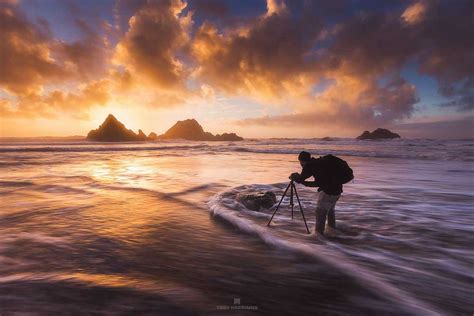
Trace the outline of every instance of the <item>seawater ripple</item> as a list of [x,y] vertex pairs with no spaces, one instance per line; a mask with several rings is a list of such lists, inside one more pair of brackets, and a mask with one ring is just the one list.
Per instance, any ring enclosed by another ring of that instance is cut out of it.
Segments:
[[184,151],[191,151],[201,154],[234,153],[281,154],[296,154],[303,149],[309,151],[314,155],[324,155],[330,153],[337,155],[348,156],[378,158],[391,158],[425,160],[456,161],[474,162],[474,140],[446,140],[412,139],[377,141],[363,141],[351,139],[337,138],[330,141],[318,139],[250,139],[240,142],[197,142],[180,140],[174,141],[161,141],[141,143],[137,142],[106,143],[94,142],[50,142],[22,143],[0,142],[0,154],[42,153],[55,152],[61,153],[88,152],[142,152],[149,151],[172,155],[177,155]]

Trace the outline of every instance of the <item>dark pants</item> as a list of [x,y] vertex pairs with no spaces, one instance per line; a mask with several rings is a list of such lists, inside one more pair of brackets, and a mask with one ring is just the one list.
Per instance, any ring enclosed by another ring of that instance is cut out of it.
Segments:
[[340,196],[341,195],[330,195],[322,191],[320,191],[318,199],[318,204],[316,210],[316,232],[320,233],[320,234],[324,235],[326,219],[327,218],[329,227],[336,228],[335,207],[336,203]]

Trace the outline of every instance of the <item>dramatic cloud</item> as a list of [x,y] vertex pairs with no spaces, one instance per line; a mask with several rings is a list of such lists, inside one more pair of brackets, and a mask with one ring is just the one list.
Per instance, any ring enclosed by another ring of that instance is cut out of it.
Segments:
[[288,126],[312,126],[316,125],[325,127],[333,125],[341,125],[345,126],[349,129],[356,127],[364,126],[370,128],[390,123],[395,120],[404,118],[410,115],[413,106],[418,100],[414,86],[409,84],[401,78],[397,78],[382,87],[376,86],[370,83],[363,86],[359,86],[360,82],[352,82],[353,93],[340,94],[341,87],[348,88],[351,84],[347,82],[336,84],[330,88],[322,95],[313,100],[318,105],[305,111],[290,114],[275,116],[267,116],[256,118],[251,118],[237,121],[237,125],[259,125],[275,127]]
[[38,91],[43,84],[64,78],[66,74],[64,69],[51,57],[50,36],[48,28],[45,23],[37,24],[32,24],[27,21],[26,17],[14,7],[4,3],[0,5],[0,69],[1,73],[0,78],[0,86],[12,93],[19,94],[26,94]]
[[[107,73],[108,56],[106,40],[93,31],[81,20],[75,21],[85,35],[81,40],[66,42],[54,39],[46,21],[40,20],[36,25],[30,22],[17,6],[2,2],[0,6],[0,40],[2,44],[0,48],[0,86],[11,98],[2,101],[0,107],[2,117],[51,117],[63,112],[67,112],[77,117],[84,117],[83,111],[94,105],[104,105],[108,98],[108,84],[106,80],[97,78]],[[67,82],[73,83],[76,91],[54,90],[54,86],[63,85]]]
[[16,103],[6,100],[1,100],[0,105],[0,115],[5,118],[10,117],[49,117],[51,118],[56,117],[61,113],[68,113],[77,118],[83,119],[88,117],[85,110],[98,105],[104,105],[110,99],[109,90],[110,83],[106,80],[94,81],[84,86],[76,93],[67,93],[60,90],[55,90],[46,94],[31,94],[25,95],[18,99]]
[[[115,2],[109,9],[93,18],[79,12],[64,32],[50,19],[34,17],[22,11],[26,5],[4,0],[0,4],[0,110],[2,117],[49,117],[63,113],[84,119],[93,107],[116,103],[130,107],[147,107],[165,109],[187,104],[216,104],[223,98],[244,98],[259,106],[265,115],[240,120],[236,117],[239,125],[312,127],[316,120],[320,126],[342,126],[356,130],[399,123],[410,119],[417,110],[423,84],[419,84],[420,78],[429,77],[434,86],[433,99],[438,100],[432,107],[445,111],[474,111],[474,1],[466,0],[450,1],[426,0],[379,2],[361,2],[356,5],[346,0],[299,1],[269,0],[252,4],[211,0],[138,0]],[[255,116],[256,110],[247,112]]]
[[414,3],[408,7],[406,9],[401,16],[404,21],[408,24],[414,24],[418,23],[423,19],[426,12],[428,3],[424,1],[420,1]]
[[197,68],[194,74],[197,78],[230,94],[248,93],[258,97],[266,97],[274,100],[283,95],[297,93],[302,89],[306,90],[315,79],[310,79],[312,69],[308,69],[308,59],[311,60],[311,50],[321,29],[321,23],[313,17],[304,15],[297,19],[292,18],[287,12],[284,3],[272,1],[268,3],[268,11],[249,25],[222,33],[211,22],[205,22],[199,27],[192,44],[192,53],[197,62]]
[[117,47],[116,62],[125,67],[136,77],[146,79],[159,87],[166,88],[173,88],[184,85],[184,78],[186,71],[183,64],[177,56],[177,52],[188,42],[188,32],[191,25],[191,20],[190,16],[179,17],[179,15],[186,6],[186,3],[179,0],[170,0],[168,1],[156,1],[150,2],[140,8],[136,14],[129,20],[129,29]]
[[408,123],[389,126],[389,128],[393,128],[403,135],[409,135],[414,138],[442,138],[471,139],[474,134],[474,117],[472,114],[461,119],[442,120],[438,120],[431,122],[424,122]]
[[209,17],[228,17],[230,14],[230,10],[224,2],[220,0],[197,0],[189,3],[190,9],[203,15]]
[[[306,96],[298,101],[293,114],[242,120],[240,124],[277,125],[281,124],[310,125],[316,120],[322,124],[348,124],[354,126],[375,126],[379,124],[386,124],[410,117],[415,109],[415,105],[419,100],[415,86],[399,76],[403,69],[409,62],[418,62],[420,72],[431,75],[438,81],[440,93],[455,99],[442,105],[456,107],[461,110],[473,110],[474,58],[474,33],[473,2],[459,1],[456,6],[422,1],[411,3],[400,16],[395,12],[363,12],[323,30],[326,42],[315,53],[316,59],[309,62],[305,59],[304,68],[312,70],[311,74],[317,78],[323,78],[333,83],[311,97]],[[304,51],[301,55],[307,56],[313,51]]]
[[287,7],[284,1],[282,0],[267,0],[267,15],[270,16],[274,14],[279,15],[287,13]]
[[452,104],[458,105],[460,109],[472,109],[474,96],[474,1],[458,1],[455,3],[443,3],[437,6],[431,6],[424,21],[420,25],[419,36],[417,39],[422,45],[419,59],[421,72],[434,77],[439,82],[439,90],[442,95],[456,99]]

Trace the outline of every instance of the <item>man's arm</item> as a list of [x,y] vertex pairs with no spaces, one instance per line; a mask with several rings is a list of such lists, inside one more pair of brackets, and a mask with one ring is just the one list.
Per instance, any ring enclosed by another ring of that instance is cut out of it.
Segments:
[[312,176],[312,172],[308,169],[310,168],[304,167],[306,168],[303,168],[299,179],[301,183],[305,180]]
[[303,168],[303,169],[300,176],[300,183],[306,186],[311,187],[319,187],[320,185],[318,180],[316,178],[315,181],[304,181],[307,179],[312,176],[313,176],[312,172],[308,169],[310,168]]
[[320,186],[319,181],[315,180],[316,181],[302,181],[301,184],[305,185],[303,186],[312,187],[318,187]]

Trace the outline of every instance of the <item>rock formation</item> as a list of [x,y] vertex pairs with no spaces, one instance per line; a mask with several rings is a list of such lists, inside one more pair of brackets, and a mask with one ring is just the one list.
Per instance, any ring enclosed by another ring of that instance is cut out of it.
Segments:
[[109,114],[103,123],[99,127],[98,129],[92,130],[87,134],[87,139],[95,141],[111,142],[132,141],[144,141],[149,139],[140,129],[138,134],[127,128],[111,114]]
[[156,133],[152,132],[148,135],[148,139],[151,140],[156,140],[158,136]]
[[378,128],[372,132],[366,131],[364,131],[361,135],[356,138],[359,140],[370,140],[385,139],[402,138],[397,134],[392,132],[387,129],[379,128]]
[[179,121],[169,129],[163,134],[158,137],[161,139],[181,139],[203,141],[239,141],[244,139],[234,133],[226,133],[214,135],[208,132],[205,132],[200,124],[194,119],[188,119],[183,121]]
[[258,211],[262,208],[271,208],[276,202],[276,197],[274,193],[270,191],[265,192],[251,193],[241,193],[237,194],[237,201],[243,204],[246,208],[254,211]]
[[239,141],[244,139],[234,133],[226,133],[214,135],[208,132],[205,132],[200,124],[194,119],[179,121],[165,133],[159,136],[152,131],[147,137],[141,129],[140,129],[137,134],[131,130],[126,128],[124,124],[119,121],[111,114],[109,114],[103,123],[99,127],[98,129],[92,130],[87,134],[87,139],[95,141],[110,142],[133,141],[150,141],[158,139],[181,139],[203,141]]

